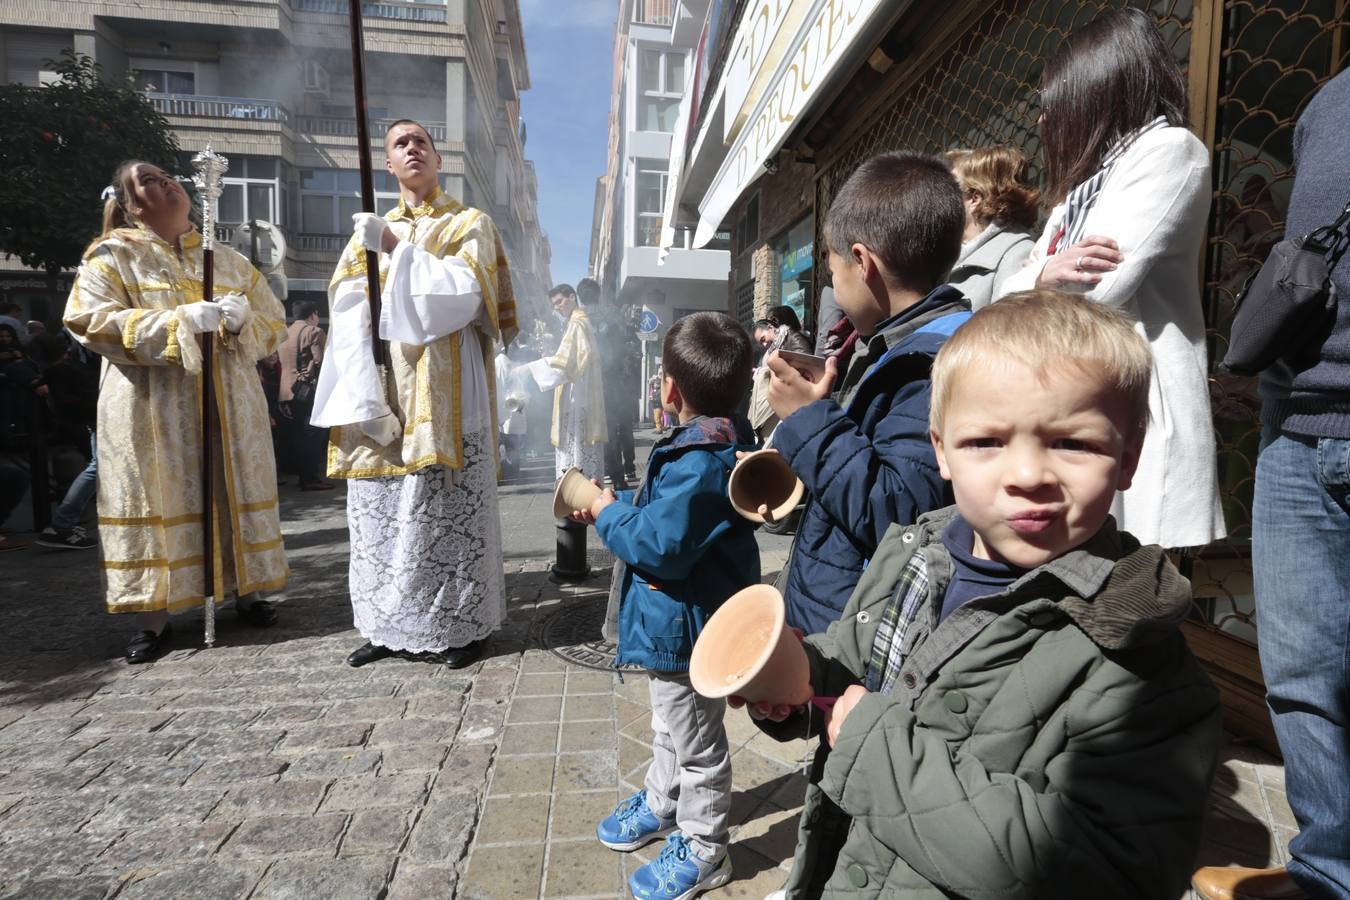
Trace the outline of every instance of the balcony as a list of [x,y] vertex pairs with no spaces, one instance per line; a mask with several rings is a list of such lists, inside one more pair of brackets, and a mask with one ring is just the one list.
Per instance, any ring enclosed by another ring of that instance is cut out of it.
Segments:
[[[362,15],[368,17],[393,20],[432,23],[447,23],[447,14],[443,0],[439,3],[395,2],[366,2],[362,4]],[[292,7],[298,11],[347,16],[349,8],[347,0],[292,0]]]
[[666,26],[672,24],[674,0],[637,0],[634,13],[633,22],[639,24]]
[[[357,133],[355,118],[345,117],[326,117],[302,116],[297,119],[299,132],[305,134],[355,138]],[[378,118],[370,121],[370,135],[374,144],[382,144],[387,129],[397,118]],[[447,127],[445,123],[427,122],[422,123],[439,149],[443,149],[447,139]]]
[[197,118],[218,118],[289,123],[290,115],[286,108],[276,101],[256,98],[239,98],[147,92],[146,96],[157,111],[166,116]]

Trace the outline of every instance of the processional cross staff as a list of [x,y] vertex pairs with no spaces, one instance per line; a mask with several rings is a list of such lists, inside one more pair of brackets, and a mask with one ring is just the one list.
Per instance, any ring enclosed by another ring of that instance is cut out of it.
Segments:
[[[213,456],[216,440],[213,415],[215,410],[213,353],[216,334],[208,332],[199,335],[202,365],[201,384],[201,426],[202,441],[201,466],[203,525],[204,644],[208,649],[215,643],[215,612],[216,580],[214,542]],[[228,167],[228,159],[214,152],[209,145],[192,160],[196,174],[193,179],[202,202],[202,299],[207,302],[214,302],[214,241],[215,207],[222,190],[222,178]]]
[[[348,0],[357,139],[358,143],[359,169],[363,212],[375,214],[375,198],[365,82],[363,29],[360,0]],[[367,291],[371,317],[371,340],[374,359],[379,375],[381,394],[385,390],[389,360],[388,345],[380,339],[379,326],[381,311],[381,294],[378,255],[375,251],[365,250],[367,281]]]

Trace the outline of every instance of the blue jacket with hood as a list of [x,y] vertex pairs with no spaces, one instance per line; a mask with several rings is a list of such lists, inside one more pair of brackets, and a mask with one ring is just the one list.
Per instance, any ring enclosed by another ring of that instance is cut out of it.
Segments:
[[822,632],[840,615],[870,558],[890,524],[911,525],[919,515],[950,503],[929,438],[930,372],[933,359],[952,332],[970,317],[969,304],[958,290],[943,284],[918,303],[881,323],[867,347],[874,360],[855,358],[854,363],[868,367],[860,382],[851,370],[842,380],[851,394],[844,407],[833,397],[809,403],[779,424],[772,441],[811,494],[792,546],[785,593],[788,623],[811,633]]
[[643,484],[637,492],[624,491],[597,516],[596,529],[602,541],[622,563],[615,574],[619,602],[616,665],[634,665],[660,672],[686,672],[694,643],[708,618],[731,594],[760,581],[759,553],[752,524],[734,512],[727,495],[727,483],[737,450],[753,450],[753,435],[745,419],[699,417],[676,429],[653,449]]

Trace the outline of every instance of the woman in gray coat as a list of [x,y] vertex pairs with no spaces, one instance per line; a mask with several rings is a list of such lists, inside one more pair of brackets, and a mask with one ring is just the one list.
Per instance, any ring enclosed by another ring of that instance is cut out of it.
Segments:
[[1038,215],[1038,195],[1030,180],[1028,163],[1021,153],[1009,147],[999,146],[972,150],[953,150],[945,154],[962,188],[966,213],[966,226],[960,255],[948,280],[966,296],[976,311],[1001,295],[1002,282],[1021,268],[1034,246],[1035,240],[1031,232]]

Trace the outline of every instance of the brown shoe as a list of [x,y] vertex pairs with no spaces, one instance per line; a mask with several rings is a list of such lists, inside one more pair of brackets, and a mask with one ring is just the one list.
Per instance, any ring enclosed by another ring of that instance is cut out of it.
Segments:
[[1294,881],[1283,867],[1263,869],[1236,867],[1204,867],[1193,873],[1192,886],[1203,900],[1305,900],[1308,896]]

